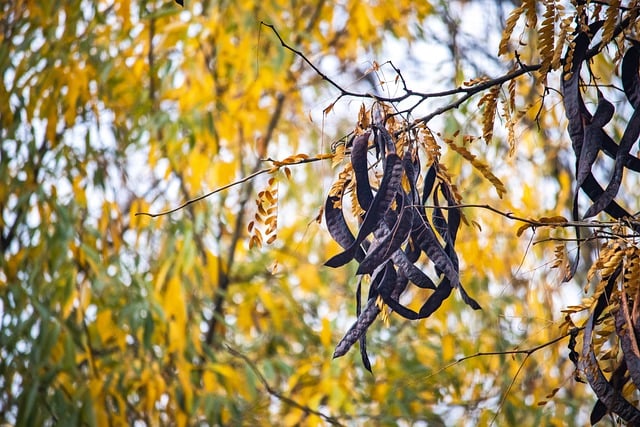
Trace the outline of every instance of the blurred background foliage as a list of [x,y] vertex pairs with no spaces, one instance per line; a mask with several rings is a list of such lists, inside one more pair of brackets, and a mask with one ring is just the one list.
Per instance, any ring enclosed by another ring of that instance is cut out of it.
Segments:
[[[261,159],[329,152],[329,145],[353,129],[362,100],[342,99],[328,112],[337,92],[297,57],[284,49],[262,21],[273,24],[287,42],[301,51],[335,81],[354,90],[392,95],[401,88],[389,68],[375,66],[392,59],[415,90],[453,89],[474,78],[505,73],[510,65],[495,58],[502,27],[514,4],[489,0],[445,2],[386,1],[186,1],[184,9],[169,1],[12,1],[0,5],[0,178],[0,314],[0,422],[18,425],[325,425],[487,425],[584,425],[594,401],[588,389],[576,382],[564,340],[531,354],[485,354],[455,363],[462,356],[536,347],[560,336],[561,308],[581,299],[581,288],[561,282],[562,275],[552,268],[554,244],[531,245],[534,233],[515,234],[520,225],[488,211],[468,209],[465,214],[480,225],[463,227],[458,242],[463,283],[485,309],[474,313],[455,295],[430,318],[413,323],[391,314],[388,322],[376,321],[369,334],[374,375],[364,370],[357,351],[332,361],[333,348],[355,317],[353,268],[327,269],[321,264],[339,250],[317,218],[333,177],[331,161],[294,166],[289,179],[282,171],[266,174],[169,215],[150,218],[136,212],[159,212],[270,166]],[[569,217],[572,156],[558,97],[533,76],[520,81],[515,95],[520,113],[516,126],[517,147],[513,156],[499,118],[491,142],[475,141],[471,148],[508,187],[504,200],[463,160],[443,147],[443,160],[466,203],[486,203],[533,218],[553,213]],[[259,191],[271,191],[277,198],[277,240],[250,248],[247,226],[255,214]],[[429,123],[441,135],[483,135],[481,111],[475,98]],[[536,61],[536,28],[521,28],[518,52],[527,63]],[[434,99],[413,112],[432,111],[444,101]],[[534,239],[564,235],[559,230],[538,232]]]

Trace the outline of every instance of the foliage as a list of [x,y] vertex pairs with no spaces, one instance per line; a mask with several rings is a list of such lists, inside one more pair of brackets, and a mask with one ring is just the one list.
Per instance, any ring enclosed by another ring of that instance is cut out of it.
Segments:
[[[637,159],[630,153],[637,136],[637,3],[532,1],[488,11],[506,18],[501,38],[494,43],[502,61],[482,66],[493,53],[482,51],[454,14],[478,11],[476,2],[213,2],[127,1],[97,2],[86,0],[57,4],[16,1],[1,5],[0,163],[0,242],[3,256],[0,265],[0,420],[14,425],[72,425],[411,424],[510,424],[581,425],[611,412],[633,422],[637,405],[635,331],[638,268],[634,218]],[[413,89],[397,60],[375,62],[403,45],[416,63],[429,56],[418,52],[427,39],[447,48],[455,67],[426,91]],[[433,29],[444,22],[450,39],[440,40]],[[364,362],[347,349],[359,339]],[[360,294],[368,283],[369,299],[360,312]],[[593,202],[579,199],[580,187]]]

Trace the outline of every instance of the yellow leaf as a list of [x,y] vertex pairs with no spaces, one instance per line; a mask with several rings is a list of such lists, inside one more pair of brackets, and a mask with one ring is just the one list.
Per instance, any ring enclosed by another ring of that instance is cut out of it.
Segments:
[[305,263],[300,266],[296,271],[296,275],[300,281],[300,286],[303,290],[308,291],[314,291],[321,282],[318,276],[318,270],[315,266],[311,264]]
[[[177,376],[184,395],[184,404],[185,416],[191,412],[192,405],[193,401],[193,386],[190,380],[189,375],[189,369],[187,364],[183,361],[181,361],[178,366],[177,371]],[[184,413],[180,411],[179,413]]]
[[70,314],[79,295],[77,289],[74,287],[71,292],[71,293],[67,299],[63,302],[63,306],[61,311],[62,318],[66,319]]
[[169,324],[169,338],[168,347],[169,353],[174,351],[181,353],[184,349],[186,345],[186,306],[184,298],[184,293],[179,278],[174,276],[169,279],[165,292],[162,305]]
[[68,105],[66,107],[64,114],[65,121],[68,126],[73,126],[75,122],[76,114],[76,104],[78,96],[78,85],[75,79],[70,79],[68,82],[68,92],[66,97]]
[[520,226],[517,231],[516,233],[517,237],[520,237],[527,229],[531,227],[531,225],[529,224],[525,224],[521,226]]
[[162,289],[166,281],[166,277],[172,264],[172,261],[168,260],[161,265],[160,269],[156,272],[155,277],[155,288],[157,292]]
[[204,389],[207,392],[211,392],[215,391],[218,387],[219,384],[216,377],[213,373],[208,371],[204,371],[202,379],[203,379],[203,383]]
[[202,181],[209,167],[209,158],[202,153],[198,150],[193,150],[189,156],[189,171],[188,182],[192,189],[199,189]]
[[327,107],[323,110],[323,114],[326,115],[330,113],[332,111],[335,104],[335,102],[333,102]]
[[104,344],[115,341],[116,343],[121,349],[125,347],[125,335],[119,327],[115,323],[112,317],[113,315],[111,310],[107,309],[98,312],[95,323],[96,328],[101,341]]
[[327,348],[330,347],[332,334],[331,333],[331,327],[329,319],[325,317],[325,318],[322,319],[322,326],[320,334],[320,340],[323,346],[323,347]]
[[442,357],[445,362],[453,360],[455,356],[456,351],[455,350],[455,338],[450,334],[445,334],[442,338],[441,342],[442,350]]
[[221,375],[222,376],[226,378],[231,379],[236,378],[237,374],[236,370],[231,367],[230,365],[219,363],[214,363],[209,366],[210,370]]
[[215,161],[213,167],[213,177],[215,185],[223,185],[228,183],[232,181],[235,177],[235,168],[236,166],[234,162]]
[[51,114],[47,117],[46,134],[47,140],[54,146],[56,141],[55,135],[56,137],[57,118],[57,114],[55,106],[51,108]]
[[553,216],[551,217],[542,217],[538,219],[538,222],[545,224],[558,224],[560,225],[568,222],[568,221],[565,217],[561,216]]
[[291,408],[291,409],[283,419],[282,421],[282,425],[285,426],[294,426],[299,424],[304,414],[305,413],[300,410],[295,408]]

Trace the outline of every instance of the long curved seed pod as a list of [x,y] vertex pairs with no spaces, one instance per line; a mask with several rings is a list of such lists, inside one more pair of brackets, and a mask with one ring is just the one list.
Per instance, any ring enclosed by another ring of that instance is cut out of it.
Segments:
[[398,314],[410,320],[415,320],[419,319],[419,314],[398,302],[399,295],[404,291],[408,282],[407,278],[401,275],[398,275],[392,265],[387,265],[384,274],[384,278],[381,282],[378,288],[379,293],[385,303]]
[[395,154],[396,152],[395,144],[390,134],[384,126],[380,124],[373,124],[372,126],[376,133],[377,146],[381,149],[386,158],[390,154]]
[[[438,241],[429,224],[425,224],[421,234],[420,246],[425,253],[434,264],[438,274],[443,273],[450,286],[458,289],[463,301],[476,311],[482,308],[478,302],[469,296],[460,282],[460,278],[458,274],[457,267],[449,257]],[[436,291],[439,295],[449,295],[451,291],[439,293],[438,291],[443,284],[441,283]],[[430,296],[430,299],[434,297],[435,294]],[[432,302],[435,304],[437,299]],[[441,300],[438,307],[442,302]]]
[[399,250],[408,237],[412,229],[413,217],[413,210],[404,206],[404,197],[396,197],[399,213],[395,225],[385,237],[379,241],[375,247],[372,245],[366,256],[360,264],[356,274],[364,274],[371,273],[376,267],[385,262],[398,250]]
[[[419,246],[415,243],[415,252],[412,251],[408,253],[401,248],[392,254],[391,259],[398,269],[398,272],[402,274],[410,280],[415,285],[421,288],[435,289],[435,284],[423,271],[414,264],[418,259],[422,251]],[[413,210],[414,212],[411,233],[413,233],[413,227],[415,224],[415,217],[419,216],[414,206]]]
[[434,282],[422,270],[415,266],[406,253],[399,249],[392,257],[392,260],[397,267],[399,273],[401,273],[411,281],[415,285],[424,289],[436,289]]
[[[590,122],[592,117],[584,105],[580,91],[580,69],[585,59],[590,39],[587,33],[580,33],[574,40],[575,44],[570,78],[563,77],[563,89],[565,110],[569,123],[568,128],[577,161],[581,158],[582,145],[584,141],[584,123]],[[582,188],[592,200],[600,199],[604,192],[599,185],[590,173],[586,175]],[[610,202],[604,210],[615,218],[620,218],[620,214],[625,211],[614,202]],[[615,143],[605,134],[603,141],[605,153],[618,153],[618,149]],[[635,168],[640,166],[631,156],[626,155],[622,164],[631,165]],[[603,22],[599,21],[590,26],[590,33],[594,34],[602,26]],[[581,219],[577,213],[577,200],[574,200],[574,220]],[[576,163],[576,172],[581,168]],[[579,230],[577,230],[579,238]]]
[[[570,76],[568,76],[564,70],[562,77],[563,101],[568,122],[568,131],[576,158],[576,171],[580,169],[579,161],[581,154],[582,146],[584,139],[584,131],[583,116],[589,115],[581,95],[580,88],[580,72],[590,42],[590,38],[588,34],[584,32],[580,32],[574,39]],[[569,273],[564,277],[563,281],[568,281],[575,274],[580,257],[580,245],[578,245],[575,258],[572,263]],[[578,191],[575,192],[573,203],[572,216],[574,221],[580,220],[578,200]],[[587,181],[591,184],[598,183],[590,172],[584,179],[584,185]],[[590,31],[593,35],[603,23],[602,21],[591,26]],[[581,231],[579,227],[575,227],[576,236],[579,241]]]
[[[621,392],[628,379],[626,378],[627,366],[626,361],[623,359],[611,376],[609,381],[614,390]],[[595,404],[590,415],[590,421],[591,425],[594,425],[600,421],[608,412],[607,406],[599,399],[598,399]]]
[[[464,302],[476,310],[482,308],[477,302],[469,296],[460,282],[458,274],[458,259],[454,247],[461,219],[460,209],[449,209],[447,233],[450,239],[443,250],[431,229],[423,209],[421,211],[422,216],[416,216],[422,222],[415,227],[412,236],[412,241],[416,243],[434,263],[438,275],[444,273],[445,277],[437,290],[423,306],[421,316],[423,312],[428,316],[439,307],[444,300],[450,295],[451,290],[446,287],[454,287],[459,289]],[[449,206],[454,206],[456,202],[449,187],[443,184],[439,187]],[[427,203],[430,191],[423,191],[423,204]],[[435,262],[430,253],[441,262]],[[455,275],[451,273],[451,269],[455,271]],[[425,181],[431,187],[433,180],[430,184]]]
[[367,303],[359,317],[343,337],[336,347],[333,354],[333,358],[337,358],[345,355],[357,340],[364,334],[380,312],[380,310],[376,303],[375,299],[369,299]]
[[640,411],[627,401],[607,380],[600,368],[593,347],[592,339],[593,329],[596,318],[593,312],[585,326],[583,341],[583,345],[582,356],[579,364],[585,375],[591,387],[600,401],[606,406],[608,410],[615,413],[627,422],[633,425],[640,425]]
[[[413,245],[414,247],[409,252],[400,248],[391,255],[391,259],[398,269],[398,273],[402,274],[410,280],[415,285],[421,288],[435,289],[435,284],[423,271],[414,264],[419,258],[422,251],[418,245],[411,242],[409,242],[407,246]],[[405,209],[410,209],[414,212],[412,216],[411,227],[409,236],[411,236],[414,231],[415,224],[420,222],[415,220],[417,216],[419,219],[419,214],[417,211],[417,207],[413,206],[414,207],[405,207]],[[389,230],[384,230],[385,233],[389,233]]]
[[431,294],[421,308],[419,313],[420,318],[426,318],[435,312],[450,295],[453,289],[448,279],[445,277],[437,287],[435,292]]
[[[414,219],[417,214],[415,205],[400,209],[403,219],[398,219],[398,215],[390,215],[391,210],[387,211],[386,220],[380,222],[378,227],[373,233],[374,239],[367,253],[367,257],[372,258],[364,264],[364,267],[360,264],[357,274],[364,274],[371,273],[377,267],[387,262],[390,258],[400,271],[416,285],[421,288],[426,288],[435,289],[435,284],[424,272],[413,264],[419,257],[421,250],[418,245],[414,245],[415,252],[411,252],[412,258],[399,247],[392,251],[389,248],[389,241],[395,239],[401,240],[396,236],[405,232],[397,229],[407,227],[406,237],[400,243],[404,242],[412,231],[416,222]],[[397,200],[398,206],[404,206],[402,193],[397,193]],[[397,226],[395,238],[392,229]],[[385,243],[387,249],[384,253],[380,253],[385,247]],[[379,257],[376,262],[371,261],[376,257]],[[408,197],[405,193],[403,197]]]
[[363,365],[368,371],[372,373],[372,369],[370,360],[367,351],[366,333],[359,338],[360,351],[361,359],[363,363]]
[[384,265],[374,273],[371,281],[370,288],[369,297],[366,305],[358,317],[356,321],[345,334],[336,347],[334,351],[333,358],[341,357],[348,352],[355,342],[359,340],[365,335],[368,328],[373,322],[381,310],[376,303],[376,298],[380,282],[384,280],[384,275],[387,265]]
[[456,288],[460,291],[463,301],[475,310],[482,308],[474,299],[469,296],[460,282],[457,267],[457,256],[456,263],[449,257],[438,241],[430,225],[425,221],[421,230],[416,240],[429,259],[433,262],[437,273],[444,275],[452,287]]
[[[360,351],[361,359],[365,368],[370,372],[372,372],[371,364],[368,355],[367,351],[366,332],[359,337]],[[359,319],[362,312],[361,307],[361,295],[362,275],[358,281],[356,293],[356,314]],[[370,286],[369,291],[368,300],[375,300],[377,293],[374,286]]]
[[443,239],[446,245],[449,245],[451,241],[451,237],[449,236],[448,225],[444,215],[444,213],[439,204],[438,191],[442,184],[438,184],[435,191],[434,190],[433,200],[435,208],[432,211],[432,222],[434,227],[437,232]]
[[[443,249],[429,223],[423,208],[418,211],[422,214],[414,216],[420,222],[414,225],[411,241],[418,245],[421,249],[434,264],[437,273],[445,276],[437,290],[423,306],[425,313],[431,314],[451,293],[451,289],[446,289],[447,286],[460,289],[462,300],[474,309],[481,309],[481,307],[474,299],[469,296],[460,282],[458,272],[458,259],[453,246],[460,222],[459,210],[453,208],[448,227],[448,233],[451,240]],[[455,201],[447,186],[443,193],[449,205],[454,205]],[[427,203],[428,192],[423,194],[423,203]],[[441,285],[446,288],[441,289]]]
[[599,102],[595,113],[591,122],[584,127],[584,137],[582,149],[577,163],[576,178],[576,191],[578,191],[588,174],[590,174],[594,163],[605,139],[603,128],[612,118],[615,110],[614,106],[602,96],[602,92],[598,91]]
[[[592,118],[585,106],[580,91],[580,69],[585,59],[590,39],[587,33],[580,33],[574,40],[574,46],[573,59],[570,78],[563,77],[563,89],[565,110],[569,123],[568,127],[569,133],[577,160],[576,171],[580,170],[579,160],[581,156],[582,146],[585,138],[584,131],[584,122],[590,122]],[[614,172],[614,178],[608,191],[603,190],[591,173],[584,172],[582,188],[593,201],[599,201],[597,206],[587,213],[590,215],[603,210],[613,217],[619,219],[629,214],[615,202],[610,194],[617,193],[616,184],[617,180]],[[615,153],[617,160],[619,153],[619,148],[605,133],[602,142],[605,153]],[[627,153],[622,157],[622,164],[626,166],[640,167],[640,161]],[[633,86],[631,82],[635,77],[630,76],[634,57],[628,57],[628,64],[625,68],[628,91]],[[602,25],[602,20],[590,25],[590,33],[594,34]],[[577,197],[574,197],[573,218],[579,220]],[[573,262],[572,274],[577,266],[577,262]],[[580,230],[576,229],[577,236],[580,237]],[[576,259],[580,257],[578,252]]]
[[459,272],[459,263],[457,254],[454,247],[455,243],[455,240],[460,221],[460,214],[457,208],[448,210],[449,222],[446,221],[444,217],[443,209],[440,208],[440,204],[438,196],[438,189],[446,197],[448,205],[454,205],[452,194],[444,194],[444,189],[449,187],[443,183],[439,183],[433,195],[433,199],[435,207],[432,213],[432,221],[436,230],[444,240],[445,244],[444,251],[451,260],[457,272]]
[[431,226],[427,221],[423,220],[418,234],[415,238],[415,240],[426,255],[434,264],[436,270],[442,272],[449,280],[453,287],[458,287],[460,283],[459,277],[457,269],[449,257],[444,250],[437,238]]
[[406,195],[409,205],[417,205],[419,202],[419,195],[417,189],[417,183],[419,175],[420,168],[419,159],[417,155],[415,159],[412,159],[412,155],[408,150],[403,157],[403,165],[406,177],[409,184],[409,191],[407,195]]
[[603,194],[592,204],[583,217],[588,218],[596,215],[607,207],[613,200],[617,194],[620,187],[625,163],[633,144],[640,135],[640,110],[635,110],[628,122],[627,126],[621,140],[617,155],[615,161],[614,170],[609,183]]
[[620,302],[620,307],[615,315],[615,323],[617,335],[619,337],[624,357],[631,379],[636,386],[640,385],[640,351],[636,337],[635,329],[630,316],[627,296],[623,286]]
[[[598,200],[599,197],[604,193],[604,189],[600,185],[592,174],[589,174],[586,178],[583,184],[582,188],[592,201]],[[611,201],[608,206],[603,210],[616,219],[627,217],[631,215],[615,201]],[[574,210],[577,209],[577,205],[574,204]]]
[[636,109],[640,108],[640,77],[638,73],[640,66],[640,44],[636,41],[632,41],[632,46],[628,49],[623,58],[621,69],[621,75],[623,88],[627,98],[633,107]]
[[448,212],[448,228],[449,234],[451,238],[452,245],[455,244],[456,239],[461,220],[461,212],[459,207],[453,208],[457,203],[453,196],[452,192],[449,186],[444,184],[440,186],[441,192],[445,198],[449,207]]
[[[615,404],[619,404],[621,395],[606,379],[600,370],[592,345],[592,338],[593,326],[604,310],[606,308],[611,297],[611,293],[622,270],[619,265],[609,277],[604,290],[600,296],[592,313],[585,326],[583,341],[582,357],[577,360],[577,367],[584,371],[588,381],[598,398],[591,414],[591,420],[593,425],[602,418],[603,414],[613,410]],[[575,341],[572,336],[569,348],[573,352]],[[576,359],[575,356],[571,360]]]
[[374,197],[369,182],[367,157],[370,132],[367,132],[354,139],[351,152],[351,160],[356,182],[356,193],[358,202],[363,210],[367,211],[372,203]]
[[422,199],[421,201],[423,205],[427,204],[429,196],[432,191],[434,186],[437,173],[437,165],[434,163],[425,174],[423,185]]
[[[636,110],[640,108],[640,78],[638,71],[640,64],[640,44],[634,40],[631,46],[624,55],[621,67],[621,75],[622,85],[626,96],[632,106]],[[603,152],[612,158],[617,158],[618,146],[605,132],[601,139]],[[634,171],[640,172],[640,159],[633,155],[628,155],[625,160],[624,166]]]
[[406,254],[411,263],[417,262],[422,252],[418,240],[419,236],[419,232],[423,222],[426,221],[426,214],[424,206],[427,204],[428,198],[432,191],[435,183],[436,175],[436,165],[431,165],[425,174],[423,185],[422,198],[416,201],[416,205],[414,207],[416,214],[414,213],[412,229],[407,247],[405,249]]
[[[602,133],[601,146],[603,152],[609,157],[615,159],[617,155],[619,146],[613,140],[603,129]],[[629,169],[636,172],[640,172],[640,158],[634,155],[630,154],[626,158],[624,165]]]
[[[325,203],[325,221],[329,232],[332,238],[342,247],[346,249],[351,247],[356,240],[348,226],[345,219],[341,208],[342,204],[342,199],[344,191],[344,187],[348,182],[347,180],[343,187],[339,190],[337,194],[328,196]],[[361,261],[365,255],[363,250],[358,246],[353,254],[357,261]]]
[[396,193],[400,187],[403,169],[401,159],[395,154],[389,154],[385,160],[384,174],[379,188],[361,225],[357,236],[352,245],[343,252],[336,255],[327,261],[325,265],[331,267],[338,267],[343,265],[353,259],[357,249],[367,236],[375,230],[387,211],[390,207]]
[[[582,116],[586,110],[580,91],[580,72],[582,64],[585,59],[590,39],[587,33],[582,32],[576,36],[574,40],[573,59],[569,78],[563,72],[563,100],[566,114],[568,121],[568,130],[576,156],[579,158],[584,138],[584,129]],[[591,28],[592,35],[599,27],[597,28]]]
[[461,295],[461,297],[464,302],[475,310],[479,310],[482,309],[479,303],[474,299],[468,295],[468,294],[462,285],[463,284],[459,284],[458,289]]

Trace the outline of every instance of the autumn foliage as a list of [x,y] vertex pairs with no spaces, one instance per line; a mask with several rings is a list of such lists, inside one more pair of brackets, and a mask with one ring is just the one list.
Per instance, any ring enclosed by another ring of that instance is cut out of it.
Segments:
[[452,2],[300,2],[119,1],[9,2],[0,5],[0,249],[0,425],[410,425],[580,425],[608,420],[638,424],[640,372],[637,339],[640,297],[637,206],[640,87],[637,2],[592,1]]

